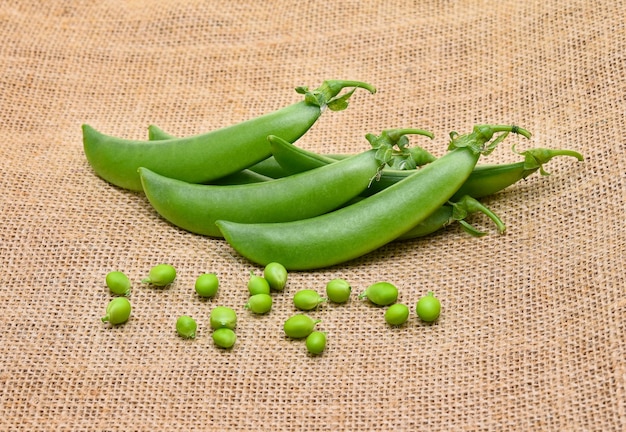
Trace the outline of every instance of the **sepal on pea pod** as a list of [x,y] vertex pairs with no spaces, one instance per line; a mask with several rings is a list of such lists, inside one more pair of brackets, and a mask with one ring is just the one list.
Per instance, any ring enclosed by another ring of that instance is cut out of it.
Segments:
[[434,136],[431,132],[420,129],[408,129],[398,128],[385,130],[378,136],[371,134],[367,134],[366,138],[373,148],[377,150],[376,157],[380,162],[382,167],[387,166],[395,169],[408,170],[433,162],[437,158],[421,147],[409,148],[409,140],[407,135],[411,134],[426,136],[433,140]]
[[465,231],[473,236],[480,237],[488,233],[480,231],[466,221],[467,217],[475,213],[480,212],[488,216],[495,224],[500,234],[504,233],[506,226],[496,214],[473,197],[467,195],[456,201],[450,201],[432,213],[420,223],[396,239],[397,240],[408,240],[426,236],[442,229],[456,222],[458,222]]
[[458,221],[462,228],[471,235],[479,237],[488,234],[485,232],[479,231],[465,220],[471,213],[481,212],[489,217],[496,225],[499,233],[503,234],[506,228],[501,219],[492,211],[477,200],[467,195],[457,202],[449,202],[453,209],[452,215],[450,223],[454,221]]
[[524,169],[532,173],[538,169],[542,175],[551,175],[542,166],[554,157],[559,156],[569,156],[574,157],[579,161],[583,161],[584,157],[579,153],[572,150],[560,149],[535,148],[521,152],[517,152],[515,149],[515,145],[513,145],[513,149],[516,153],[525,157],[524,164]]

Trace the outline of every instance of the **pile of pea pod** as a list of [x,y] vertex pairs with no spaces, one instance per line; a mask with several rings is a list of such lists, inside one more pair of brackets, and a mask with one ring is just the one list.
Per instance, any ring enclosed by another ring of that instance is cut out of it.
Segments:
[[130,140],[104,134],[87,125],[82,126],[85,155],[96,174],[108,182],[121,188],[143,192],[158,214],[175,226],[196,234],[225,239],[239,254],[260,265],[278,261],[289,270],[310,270],[336,265],[364,255],[390,242],[428,235],[456,221],[472,235],[484,235],[464,219],[475,211],[485,213],[502,233],[506,229],[500,218],[478,201],[524,179],[536,171],[546,175],[543,165],[556,156],[570,156],[582,161],[584,157],[574,150],[535,148],[519,153],[522,160],[515,163],[487,165],[478,164],[480,157],[488,155],[512,132],[530,139],[529,131],[514,125],[478,125],[468,134],[451,133],[446,154],[438,159],[419,146],[409,146],[409,135],[433,136],[430,132],[419,129],[391,129],[365,136],[371,147],[362,152],[348,155],[322,155],[301,149],[293,144],[310,129],[323,112],[344,110],[352,93],[359,88],[375,93],[374,86],[358,81],[328,80],[313,91],[304,86],[295,89],[305,100],[241,123],[190,137],[174,137],[151,124],[147,140]]

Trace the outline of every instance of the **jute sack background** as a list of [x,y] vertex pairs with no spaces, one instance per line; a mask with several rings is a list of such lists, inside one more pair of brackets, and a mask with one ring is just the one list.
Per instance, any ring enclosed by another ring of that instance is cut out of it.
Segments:
[[[334,2],[48,1],[0,1],[0,306],[0,430],[543,430],[614,431],[626,429],[626,293],[624,271],[626,52],[625,4],[620,1],[338,1]],[[293,87],[316,86],[328,78],[364,80],[378,87],[377,95],[356,92],[346,112],[326,113],[298,145],[319,152],[358,152],[368,147],[363,135],[392,127],[419,127],[434,131],[436,140],[415,139],[437,155],[444,154],[449,131],[469,132],[475,123],[516,123],[534,132],[531,141],[512,136],[482,164],[519,160],[509,146],[568,148],[584,153],[585,163],[562,157],[545,166],[552,176],[536,176],[484,201],[504,219],[509,230],[501,237],[482,216],[471,220],[491,235],[476,240],[455,226],[427,238],[390,245],[347,264],[312,272],[293,272],[284,293],[276,295],[273,312],[256,318],[244,310],[248,274],[262,270],[237,255],[225,242],[185,233],[159,218],[142,195],[112,187],[92,173],[82,151],[81,123],[88,123],[107,134],[143,139],[151,122],[179,136],[203,132],[251,118],[300,100]],[[328,349],[321,357],[308,356],[303,343],[284,338],[281,323],[294,312],[290,297],[300,288],[322,289],[334,277],[345,277],[354,287],[349,305],[325,305],[310,314],[323,320],[317,327],[328,332]],[[402,302],[412,305],[430,289],[443,301],[442,317],[435,325],[422,325],[413,314],[408,325],[394,329],[384,324],[383,311],[355,298],[367,285],[383,279],[398,285]],[[113,329],[99,322],[110,296],[103,281],[110,270],[126,271],[133,282],[133,315],[127,324]],[[214,348],[208,327],[209,311],[217,304],[235,308],[239,312],[238,342],[231,352]],[[177,266],[179,277],[171,287],[157,290],[138,283],[152,265],[165,261]],[[201,302],[193,292],[194,279],[202,272],[217,272],[222,285],[216,299]],[[195,317],[200,325],[196,341],[182,340],[175,333],[174,322],[181,313]]]

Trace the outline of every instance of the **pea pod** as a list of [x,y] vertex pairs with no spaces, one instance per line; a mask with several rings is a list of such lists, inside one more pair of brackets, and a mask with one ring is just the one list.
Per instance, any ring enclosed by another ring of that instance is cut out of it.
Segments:
[[[140,178],[147,198],[160,215],[175,225],[191,232],[221,238],[221,233],[215,224],[215,220],[224,219],[242,223],[281,222],[308,218],[333,210],[342,205],[365,190],[380,169],[380,163],[376,157],[377,151],[373,149],[314,170],[310,170],[291,176],[264,182],[234,186],[199,185],[168,178],[157,174],[145,168],[139,168]],[[417,129],[397,129],[383,132],[390,136],[389,144],[399,141],[409,133],[431,136],[428,132]],[[270,142],[283,141],[280,137],[269,136]]]
[[[529,132],[516,126],[494,125],[476,125],[472,133],[461,136],[451,134],[450,150],[446,155],[427,165],[402,181],[356,203],[317,217],[297,221],[278,223],[245,224],[222,220],[216,222],[228,243],[239,253],[251,261],[261,264],[279,260],[289,270],[303,270],[327,267],[362,256],[395,239],[421,222],[450,199],[470,175],[480,156],[488,154],[511,132],[530,137]],[[505,132],[490,142],[497,132]]]
[[[374,94],[375,89],[368,84],[356,81],[329,80],[323,83],[318,89],[310,91],[306,88],[297,88],[297,92],[305,95],[305,100],[251,120],[206,133],[188,137],[151,141],[129,140],[106,135],[85,124],[82,126],[84,150],[86,157],[97,175],[117,186],[131,190],[142,191],[142,185],[137,171],[139,167],[145,167],[165,176],[193,183],[203,183],[235,173],[270,156],[271,152],[266,137],[271,134],[276,134],[291,142],[303,135],[318,119],[327,106],[331,110],[345,109],[348,99],[357,87],[365,88]],[[355,87],[344,96],[337,96],[345,87]]]
[[580,161],[584,160],[583,156],[576,151],[564,149],[533,148],[517,154],[524,156],[524,161],[515,163],[494,165],[481,165],[477,166],[468,179],[452,198],[452,200],[459,199],[466,195],[479,198],[491,195],[517,182],[526,178],[537,171],[542,175],[549,175],[542,166],[553,158],[559,156],[566,156],[573,157]]
[[[539,170],[542,175],[547,175],[542,166],[556,156],[571,156],[582,162],[583,156],[574,150],[560,149],[533,148],[517,154],[524,156],[524,161],[504,164],[493,164],[477,165],[461,188],[453,195],[452,200],[458,200],[468,195],[474,198],[480,198],[491,195],[529,176]],[[292,144],[286,144],[282,142],[274,142],[272,146],[272,153],[276,161],[290,174],[294,174],[320,167],[337,161],[337,155],[323,155],[303,149]],[[371,186],[365,191],[364,195],[370,195],[380,191],[400,181],[413,174],[413,170],[403,170],[384,168],[377,182],[373,182]],[[414,147],[420,151],[422,163],[429,163],[427,150]]]

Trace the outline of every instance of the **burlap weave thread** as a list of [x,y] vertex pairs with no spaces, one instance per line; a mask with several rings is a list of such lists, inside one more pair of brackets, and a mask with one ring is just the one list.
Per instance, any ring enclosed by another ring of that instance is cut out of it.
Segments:
[[[0,431],[242,430],[617,431],[626,429],[626,329],[625,226],[626,5],[621,1],[558,0],[412,1],[199,1],[0,1],[0,411]],[[482,162],[519,161],[509,146],[568,148],[584,153],[585,163],[561,157],[546,165],[551,177],[534,176],[484,201],[507,223],[507,233],[500,237],[484,217],[471,220],[491,234],[477,240],[454,226],[428,238],[392,244],[347,264],[317,271],[292,273],[285,293],[276,296],[272,314],[256,318],[243,309],[249,272],[261,270],[236,254],[225,242],[187,233],[160,219],[142,195],[112,187],[94,175],[83,154],[80,124],[87,123],[107,134],[143,139],[151,122],[176,135],[196,134],[251,118],[300,100],[295,86],[315,86],[330,78],[362,80],[377,86],[377,95],[356,92],[347,111],[326,114],[298,144],[310,150],[331,153],[360,151],[368,147],[363,135],[392,127],[419,127],[435,132],[435,140],[415,140],[438,156],[444,153],[449,131],[468,132],[475,123],[519,124],[534,133],[530,142],[515,136]],[[300,288],[319,289],[335,276],[350,280],[355,294],[349,305],[325,305],[313,313],[328,334],[328,350],[317,359],[307,355],[303,343],[285,339],[281,323],[294,311],[290,297]],[[356,295],[378,279],[398,285],[401,299],[413,308],[419,296],[433,289],[444,304],[441,318],[434,326],[420,324],[413,315],[409,324],[395,330],[384,323],[383,310],[357,300]],[[110,328],[99,321],[110,298],[103,279],[109,270],[125,271],[133,282],[133,316],[125,326]],[[230,353],[213,347],[208,326],[209,310],[219,303],[239,311],[238,344]],[[154,290],[139,283],[152,264],[172,263],[180,274],[171,288]],[[193,292],[194,279],[202,272],[217,272],[222,285],[216,299],[202,302]],[[183,313],[199,319],[197,340],[181,340],[174,332],[175,319]]]

